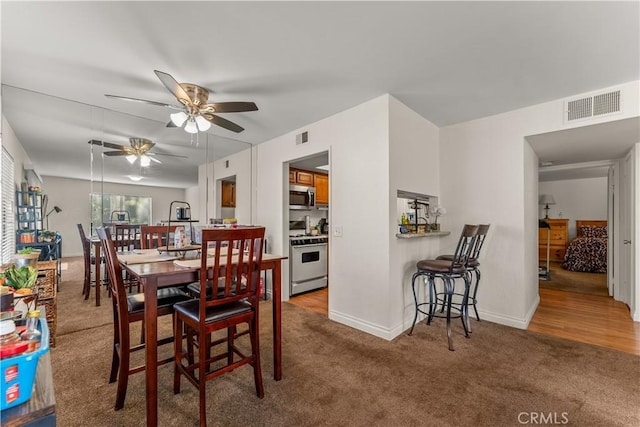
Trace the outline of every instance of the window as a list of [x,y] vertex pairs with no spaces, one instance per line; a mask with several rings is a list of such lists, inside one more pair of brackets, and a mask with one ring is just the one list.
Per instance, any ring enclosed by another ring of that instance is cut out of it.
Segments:
[[126,213],[123,218],[131,224],[151,224],[152,214],[152,198],[145,196],[132,196],[91,193],[91,219],[93,228],[100,226],[105,223],[118,222],[122,222],[123,216],[118,217],[118,213]]
[[1,241],[0,264],[5,264],[11,260],[15,251],[15,230],[14,209],[15,187],[15,171],[13,159],[3,146],[2,151],[2,156],[0,166],[2,181],[0,190],[1,208],[1,222],[0,227]]

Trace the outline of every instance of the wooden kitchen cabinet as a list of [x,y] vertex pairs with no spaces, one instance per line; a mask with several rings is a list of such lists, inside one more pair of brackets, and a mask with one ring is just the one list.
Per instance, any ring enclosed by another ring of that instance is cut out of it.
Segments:
[[[568,242],[568,219],[546,219],[551,228],[549,235],[549,260],[563,262]],[[546,260],[547,248],[548,228],[539,228],[539,260]]]
[[289,176],[290,183],[300,185],[307,186],[311,187],[314,186],[314,173],[312,172],[294,169],[290,169]]
[[222,181],[222,199],[221,203],[222,207],[232,207],[232,208],[236,207],[236,186],[234,182],[226,181]]
[[328,175],[316,173],[314,176],[314,186],[316,189],[316,204],[321,205],[329,205],[329,192]]

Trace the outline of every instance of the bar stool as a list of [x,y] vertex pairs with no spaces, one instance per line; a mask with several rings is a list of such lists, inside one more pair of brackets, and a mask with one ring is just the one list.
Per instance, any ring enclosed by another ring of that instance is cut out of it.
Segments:
[[[468,303],[472,305],[476,316],[477,321],[481,321],[476,307],[477,301],[477,294],[479,283],[481,278],[479,258],[482,247],[490,226],[489,224],[481,224],[478,228],[477,236],[475,240],[474,246],[469,258],[467,266],[467,270],[470,274],[474,273],[476,279],[469,296]],[[452,260],[454,255],[441,255],[436,258],[436,260]],[[470,324],[468,324],[469,331],[471,331]],[[454,294],[458,296],[462,294]]]
[[[419,313],[426,314],[428,326],[434,317],[446,317],[448,344],[449,350],[454,351],[450,319],[460,317],[465,333],[465,337],[469,337],[467,325],[468,319],[467,301],[470,287],[470,276],[467,270],[467,266],[470,255],[474,247],[479,226],[466,224],[463,228],[454,254],[451,260],[422,260],[417,263],[417,269],[412,278],[412,287],[416,309],[412,326],[408,335],[412,335]],[[446,313],[438,314],[434,311],[437,305],[437,294],[435,282],[436,277],[444,282],[443,312],[446,305]],[[455,291],[455,279],[464,279],[465,289],[463,295],[462,304],[458,305],[451,304]],[[417,286],[419,277],[424,278],[424,283],[428,284],[429,302],[420,302],[418,298]],[[459,312],[452,316],[451,310]],[[425,306],[429,308],[425,312]]]

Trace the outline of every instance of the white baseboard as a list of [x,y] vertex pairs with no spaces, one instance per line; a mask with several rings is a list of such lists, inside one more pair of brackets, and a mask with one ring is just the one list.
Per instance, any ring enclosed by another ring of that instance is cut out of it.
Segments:
[[479,309],[479,314],[481,319],[500,324],[520,329],[526,330],[540,302],[539,295],[537,295],[535,300],[530,307],[524,319],[507,316],[501,314],[485,311]]
[[[385,328],[375,324],[335,311],[329,311],[329,319],[381,338],[390,341],[401,334],[410,327],[413,321],[413,314],[406,316],[403,323],[391,328]],[[524,319],[504,315],[481,310],[478,310],[482,320],[520,329],[526,330],[539,304],[539,296],[537,296],[528,311]],[[425,315],[419,315],[417,323],[424,320]]]
[[402,331],[394,334],[394,332],[388,329],[372,323],[336,311],[330,310],[328,314],[329,319],[375,336],[386,340],[390,341]]

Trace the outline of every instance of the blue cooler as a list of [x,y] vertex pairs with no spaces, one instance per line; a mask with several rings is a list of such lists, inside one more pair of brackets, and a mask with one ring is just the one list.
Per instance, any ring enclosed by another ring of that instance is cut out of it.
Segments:
[[45,318],[39,317],[39,329],[42,334],[40,348],[30,353],[24,353],[18,356],[5,358],[0,361],[1,371],[0,384],[1,382],[0,411],[23,403],[30,399],[32,393],[39,357],[49,351],[49,332],[47,323]]

